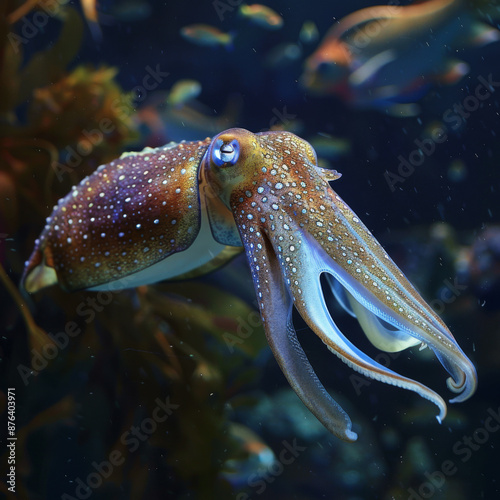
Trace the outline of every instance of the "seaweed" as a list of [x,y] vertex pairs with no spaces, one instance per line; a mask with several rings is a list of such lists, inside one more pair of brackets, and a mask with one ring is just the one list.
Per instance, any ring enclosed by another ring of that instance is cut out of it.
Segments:
[[[56,288],[32,297],[23,296],[16,288],[27,256],[55,202],[74,185],[100,165],[118,156],[127,146],[140,140],[131,93],[124,92],[116,80],[118,69],[75,64],[85,27],[80,14],[71,6],[61,4],[50,21],[58,38],[25,60],[22,39],[13,31],[16,21],[44,2],[27,2],[15,10],[12,3],[1,23],[0,86],[0,185],[1,280],[4,286],[0,288],[2,321],[5,328],[1,369],[5,387],[17,388],[17,498],[77,497],[92,493],[98,498],[163,498],[166,490],[180,496],[195,492],[201,498],[232,496],[233,489],[222,473],[233,458],[242,456],[241,446],[231,433],[231,400],[252,387],[260,375],[250,362],[266,344],[256,311],[244,301],[209,284],[196,281],[138,288],[120,293],[86,292],[67,294]],[[254,319],[251,336],[241,340],[241,324],[250,317]],[[6,453],[1,458],[2,479],[6,477]],[[5,482],[0,489],[8,494]]]

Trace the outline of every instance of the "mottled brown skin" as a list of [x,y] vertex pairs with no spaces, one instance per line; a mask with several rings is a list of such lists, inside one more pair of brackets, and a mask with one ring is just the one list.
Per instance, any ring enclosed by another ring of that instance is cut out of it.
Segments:
[[77,290],[123,278],[132,273],[147,267],[189,247],[199,231],[200,223],[200,203],[198,189],[198,167],[210,142],[208,138],[204,141],[184,143],[125,155],[109,164],[101,166],[95,173],[85,179],[60,201],[49,218],[27,266],[25,275],[44,260],[47,265],[55,269],[59,283],[65,290]]

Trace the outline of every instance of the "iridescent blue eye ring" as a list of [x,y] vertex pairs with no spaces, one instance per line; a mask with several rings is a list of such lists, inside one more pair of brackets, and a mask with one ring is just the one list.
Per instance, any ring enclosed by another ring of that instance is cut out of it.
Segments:
[[237,162],[239,158],[240,148],[238,141],[235,139],[229,142],[225,142],[221,139],[218,139],[214,145],[212,156],[212,160],[218,167],[229,166],[233,165]]

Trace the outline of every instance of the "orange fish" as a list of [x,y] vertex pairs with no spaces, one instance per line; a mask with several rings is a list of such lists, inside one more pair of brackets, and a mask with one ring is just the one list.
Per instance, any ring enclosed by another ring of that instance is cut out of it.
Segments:
[[102,37],[102,33],[99,25],[98,14],[96,4],[96,0],[80,0],[83,12],[86,19],[93,38],[97,41],[100,41]]
[[180,32],[183,37],[187,40],[198,45],[215,47],[221,45],[231,49],[234,36],[232,33],[224,33],[217,28],[206,24],[193,24],[182,28]]
[[416,101],[435,83],[452,84],[458,82],[468,71],[468,64],[452,58],[451,51],[470,44],[483,45],[500,39],[500,31],[479,20],[479,11],[485,16],[500,14],[497,6],[475,11],[465,0],[429,0],[422,3],[407,6],[387,5],[371,7],[357,11],[345,17],[330,29],[320,46],[306,61],[302,82],[307,89],[320,95],[336,94],[355,106],[377,108],[399,112],[406,110],[406,114],[414,114],[417,108],[414,104],[402,105]]

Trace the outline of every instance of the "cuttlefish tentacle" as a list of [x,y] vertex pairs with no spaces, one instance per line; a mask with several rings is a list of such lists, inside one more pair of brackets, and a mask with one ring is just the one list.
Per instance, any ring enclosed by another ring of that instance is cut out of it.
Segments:
[[[340,332],[327,309],[320,282],[321,273],[329,273],[345,288],[351,311],[362,318],[361,324],[372,343],[387,346],[388,351],[396,351],[424,342],[433,350],[452,377],[447,385],[456,392],[463,393],[452,401],[468,399],[476,388],[476,376],[474,367],[458,346],[449,330],[420,296],[354,213],[333,191],[317,166],[309,144],[290,133],[251,134],[240,129],[232,129],[215,137],[207,153],[210,161],[208,178],[219,188],[219,196],[233,212],[253,272],[262,316],[283,315],[283,305],[269,299],[269,292],[263,293],[257,286],[263,279],[256,277],[265,263],[277,258],[288,291],[298,311],[312,329],[334,353],[353,368],[369,377],[414,391],[435,403],[439,409],[438,421],[446,415],[446,405],[441,397],[420,383],[401,376],[377,363],[359,350]],[[293,388],[300,394],[303,380],[287,374],[289,350],[280,352],[282,346],[296,345],[290,322],[281,320],[281,333],[273,332],[273,336],[288,337],[288,341],[271,346]],[[272,248],[262,255],[263,238],[267,238]],[[229,154],[221,160],[216,151],[226,147]],[[351,431],[345,420],[341,425]],[[328,423],[330,429],[340,424]],[[322,387],[314,376],[315,383]]]
[[[308,241],[307,235],[303,234],[303,238],[295,243],[293,252],[282,249],[282,259],[285,263],[284,272],[295,300],[294,304],[301,316],[315,333],[320,337],[330,350],[356,371],[370,378],[413,391],[436,404],[440,412],[437,420],[441,421],[446,416],[446,404],[440,396],[422,384],[402,376],[373,360],[353,345],[342,333],[333,320],[328,310],[320,282],[321,273],[331,273],[332,266],[327,255],[316,247],[315,243]],[[301,269],[308,269],[308,273],[298,270],[299,264]],[[290,270],[297,269],[292,277]]]
[[348,415],[326,390],[317,377],[298,340],[292,321],[292,302],[291,295],[283,279],[282,266],[272,245],[265,232],[256,231],[250,232],[242,232],[242,240],[245,246],[260,306],[260,312],[264,325],[268,342],[279,365],[291,386],[302,401],[326,428],[335,435],[347,441],[355,441],[358,437],[351,429],[352,423]]
[[[324,268],[323,272],[331,272],[341,283],[349,293],[351,306],[357,311],[357,316],[374,316],[387,322],[397,329],[395,333],[403,334],[405,339],[395,335],[393,349],[376,343],[378,339],[368,335],[372,343],[384,350],[395,352],[420,342],[429,343],[439,359],[452,377],[448,382],[448,387],[454,391],[464,393],[451,401],[456,402],[466,399],[474,392],[476,380],[475,369],[456,343],[455,339],[442,321],[426,303],[354,213],[332,190],[327,188],[324,195],[320,195],[318,202],[320,207],[327,204],[330,208],[327,212],[305,223],[303,231],[313,255],[320,259]],[[377,335],[383,329],[380,325]]]
[[356,440],[349,417],[327,392],[313,370],[297,338],[292,319],[294,305],[309,326],[335,354],[354,369],[369,377],[416,392],[439,406],[439,421],[446,415],[446,405],[440,396],[420,383],[402,376],[376,362],[353,345],[340,330],[328,310],[320,278],[325,275],[334,295],[345,309],[359,320],[361,327],[374,346],[388,352],[395,352],[420,344],[431,348],[450,375],[447,386],[458,394],[451,402],[463,401],[472,395],[476,387],[475,369],[442,321],[426,303],[354,213],[331,188],[328,182],[339,178],[339,173],[318,168],[315,151],[307,142],[288,132],[251,133],[242,129],[230,129],[209,140],[176,144],[129,154],[101,167],[72,190],[55,208],[26,266],[22,282],[30,293],[57,282],[68,290],[83,289],[106,290],[132,287],[172,278],[184,278],[206,272],[232,257],[243,244],[249,262],[269,344],[284,374],[297,394],[316,417],[335,435],[349,441]]

